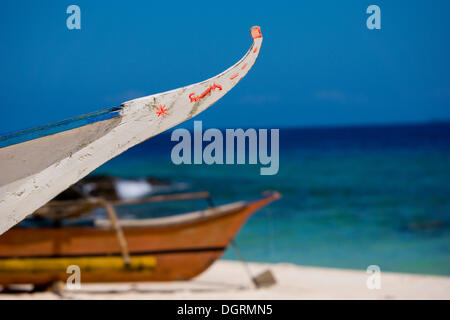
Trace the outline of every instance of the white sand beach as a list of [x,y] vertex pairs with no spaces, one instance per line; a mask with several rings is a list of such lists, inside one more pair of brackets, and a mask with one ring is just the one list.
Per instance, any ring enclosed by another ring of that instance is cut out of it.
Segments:
[[277,280],[277,284],[267,288],[256,289],[252,283],[244,267],[241,262],[220,260],[204,273],[191,281],[148,283],[98,284],[83,284],[81,290],[64,290],[59,294],[50,291],[46,292],[30,293],[21,292],[0,294],[0,299],[179,299],[183,300],[194,299],[341,299],[450,299],[450,277],[381,272],[381,289],[368,289],[366,283],[369,275],[364,271],[299,266],[291,264],[274,264],[250,263],[249,266],[253,276],[265,270],[270,269]]

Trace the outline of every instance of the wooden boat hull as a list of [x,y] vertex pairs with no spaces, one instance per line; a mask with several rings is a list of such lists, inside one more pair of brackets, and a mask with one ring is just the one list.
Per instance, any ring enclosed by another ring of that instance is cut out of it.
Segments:
[[[200,213],[192,216],[186,215],[186,219],[161,221],[155,224],[151,223],[145,226],[128,226],[124,224],[123,229],[131,257],[150,256],[156,258],[156,267],[150,272],[103,272],[102,276],[85,276],[82,269],[82,282],[123,281],[160,281],[183,280],[191,279],[205,270],[216,260],[221,256],[231,241],[245,222],[254,212],[280,197],[277,193],[250,203],[240,202],[206,210],[204,216]],[[25,283],[44,284],[55,278],[59,279],[60,274],[56,275],[51,272],[32,273],[26,272],[12,274],[7,272],[2,272],[1,265],[2,261],[14,258],[30,259],[35,258],[66,258],[69,265],[71,258],[76,259],[82,257],[108,257],[115,256],[120,257],[121,251],[114,230],[104,227],[67,227],[63,228],[13,228],[0,237],[0,284]]]
[[[234,87],[249,71],[258,57],[262,43],[262,35],[259,27],[252,27],[251,32],[253,42],[251,47],[241,60],[220,74],[204,81],[177,89],[136,99],[122,103],[120,107],[111,109],[100,117],[101,121],[92,120],[92,117],[77,117],[77,122],[82,118],[83,125],[68,130],[35,137],[37,132],[42,132],[41,128],[34,129],[0,138],[0,235],[75,183],[106,162],[134,146],[195,116],[215,103]],[[31,134],[32,139],[23,141],[17,139]],[[14,143],[2,145],[4,139]],[[53,130],[61,125],[55,126],[45,126]]]

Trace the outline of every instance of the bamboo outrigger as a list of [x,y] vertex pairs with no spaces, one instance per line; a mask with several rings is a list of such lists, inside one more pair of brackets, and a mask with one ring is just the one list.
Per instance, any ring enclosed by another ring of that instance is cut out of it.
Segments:
[[0,137],[0,235],[52,199],[60,193],[104,163],[139,143],[193,117],[203,111],[221,98],[239,82],[249,71],[258,57],[262,42],[260,27],[252,27],[251,32],[253,43],[250,49],[242,59],[224,72],[208,80],[177,89],[125,102],[120,106],[55,124]]

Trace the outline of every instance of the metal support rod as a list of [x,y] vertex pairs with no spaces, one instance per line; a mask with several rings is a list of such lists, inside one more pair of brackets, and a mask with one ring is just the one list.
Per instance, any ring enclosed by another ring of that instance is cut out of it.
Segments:
[[207,198],[206,196],[206,200],[207,202],[209,207],[211,208],[215,207],[214,203],[210,195],[209,194]]
[[233,239],[231,242],[231,244],[236,254],[243,264],[246,271],[248,275],[252,282],[255,286],[257,288],[259,287],[252,275],[250,271],[250,269],[247,263],[244,259],[237,246],[237,245]]

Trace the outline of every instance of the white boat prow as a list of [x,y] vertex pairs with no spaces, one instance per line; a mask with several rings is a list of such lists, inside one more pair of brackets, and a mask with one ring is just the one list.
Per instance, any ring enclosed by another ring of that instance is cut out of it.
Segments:
[[[0,235],[73,184],[81,179],[98,167],[135,145],[145,140],[169,129],[195,116],[219,100],[247,74],[257,59],[262,43],[262,35],[259,27],[252,27],[251,32],[253,43],[250,49],[240,61],[222,73],[205,81],[177,89],[136,99],[123,103],[121,107],[94,114],[96,121],[89,117],[81,117],[74,119],[83,125],[59,132],[39,135],[40,128],[6,136],[0,137]],[[70,123],[66,121],[54,126]],[[32,139],[23,139],[29,135]],[[54,127],[46,126],[46,129]]]

